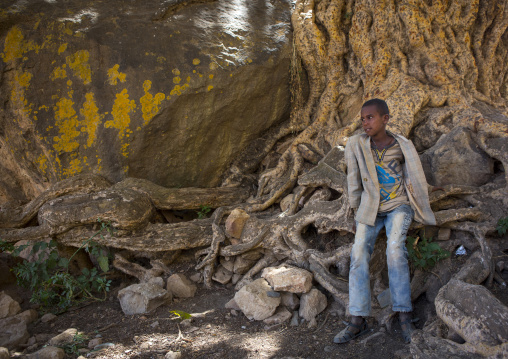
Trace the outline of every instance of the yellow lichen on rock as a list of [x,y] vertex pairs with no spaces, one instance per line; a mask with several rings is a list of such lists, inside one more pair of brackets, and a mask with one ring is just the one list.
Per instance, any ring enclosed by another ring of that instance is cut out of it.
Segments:
[[4,46],[4,51],[1,56],[6,64],[14,60],[23,56],[24,51],[23,49],[24,37],[21,31],[18,26],[15,26],[10,29],[5,39]]
[[45,175],[47,170],[47,159],[42,153],[37,159],[37,164],[41,172],[41,173]]
[[119,67],[119,64],[115,64],[113,67],[108,70],[108,81],[110,85],[117,85],[119,80],[123,84],[126,80],[126,74],[118,71]]
[[149,91],[151,88],[152,83],[150,80],[146,80],[143,84],[143,88],[145,93],[145,95],[140,98],[140,103],[141,103],[144,122],[144,125],[148,124],[153,117],[159,112],[159,106],[165,98],[165,93],[157,93],[154,97]]
[[74,109],[74,102],[69,98],[61,98],[54,107],[55,117],[55,126],[58,127],[60,135],[54,138],[55,143],[54,148],[59,153],[75,151],[79,146],[77,139],[80,133],[78,129],[78,118],[75,110]]
[[84,117],[84,121],[83,126],[81,129],[82,132],[87,132],[88,136],[87,143],[87,147],[91,147],[94,142],[96,138],[96,133],[99,125],[104,115],[100,114],[94,97],[94,93],[88,93],[85,95],[86,101],[83,105],[83,109],[80,109],[80,114]]
[[60,67],[55,68],[52,73],[51,76],[51,80],[60,79],[64,79],[68,76],[67,75],[65,68],[66,66],[65,64]]
[[25,115],[29,115],[31,111],[31,106],[28,106],[28,102],[25,96],[25,89],[28,88],[30,81],[32,78],[32,74],[28,72],[18,73],[20,72],[16,71],[13,83],[11,83],[11,92],[10,101],[11,99],[13,109],[19,111],[19,113]]
[[90,56],[88,50],[81,50],[71,55],[66,57],[66,61],[69,66],[73,71],[75,76],[81,79],[85,85],[91,83],[91,70],[90,66],[88,62]]
[[58,54],[60,54],[66,51],[68,44],[66,43],[64,43],[60,45],[58,50]]
[[128,148],[129,144],[124,142],[126,137],[128,137],[133,132],[129,129],[130,121],[130,113],[134,111],[136,107],[135,100],[129,100],[127,89],[123,89],[121,93],[117,94],[111,113],[113,119],[106,122],[104,126],[107,128],[115,128],[119,130],[119,138],[122,143],[121,150],[122,155],[126,157],[128,156]]
[[[81,164],[81,160],[77,158],[71,160],[68,167],[64,168],[63,171],[63,176],[67,178],[67,177],[71,177],[78,174],[82,172],[83,168],[83,165]],[[86,161],[86,156],[85,158],[85,163]]]
[[188,87],[189,89],[189,84],[185,84],[181,86],[179,85],[175,85],[175,87],[171,90],[170,95],[181,95]]

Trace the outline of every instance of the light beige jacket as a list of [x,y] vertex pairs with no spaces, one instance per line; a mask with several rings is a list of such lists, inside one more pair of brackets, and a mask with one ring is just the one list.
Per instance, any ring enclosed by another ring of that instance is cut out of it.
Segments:
[[[374,225],[380,202],[380,189],[374,160],[371,150],[370,137],[365,134],[360,134],[349,138],[345,150],[345,156],[347,163],[347,177],[350,206],[357,211],[355,219],[361,224]],[[415,212],[415,220],[423,224],[432,225],[436,224],[435,216],[430,207],[427,183],[418,154],[411,141],[402,136],[387,132],[398,141],[405,159],[403,166],[404,184],[411,206]]]

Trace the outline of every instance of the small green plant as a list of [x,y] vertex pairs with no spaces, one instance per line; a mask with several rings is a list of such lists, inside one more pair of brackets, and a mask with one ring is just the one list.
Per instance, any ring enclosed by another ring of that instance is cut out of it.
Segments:
[[88,339],[88,337],[82,333],[78,332],[73,338],[72,342],[64,344],[64,345],[59,347],[65,351],[66,354],[80,356],[79,349],[84,348],[86,348],[86,342]]
[[[111,281],[106,279],[104,273],[109,270],[108,258],[104,252],[93,239],[106,231],[111,232],[112,230],[109,224],[98,219],[101,226],[95,234],[83,242],[82,246],[77,250],[73,254],[69,259],[59,256],[56,243],[52,240],[48,243],[44,242],[35,243],[32,247],[30,254],[33,259],[32,261],[25,261],[12,269],[19,285],[31,290],[32,294],[30,301],[40,305],[43,312],[49,309],[63,312],[73,305],[81,301],[92,300],[103,300],[96,297],[93,293],[101,293],[105,296],[109,289]],[[69,265],[76,254],[81,248],[95,256],[103,273],[99,273],[96,267],[90,270],[83,268],[79,276],[73,276],[69,271]],[[13,256],[18,256],[29,245],[23,245],[16,248],[4,241],[0,241],[0,250],[10,250]]]
[[450,257],[451,253],[441,248],[438,243],[432,242],[432,238],[418,237],[412,237],[408,236],[406,247],[408,251],[409,259],[414,269],[422,269],[426,270],[434,267],[437,262],[443,259]]
[[503,235],[507,233],[508,231],[508,217],[504,217],[506,218],[500,218],[498,221],[496,229],[499,235]]
[[206,218],[208,214],[211,210],[211,207],[206,205],[201,205],[199,211],[196,211],[197,215],[198,213],[198,218],[201,219]]

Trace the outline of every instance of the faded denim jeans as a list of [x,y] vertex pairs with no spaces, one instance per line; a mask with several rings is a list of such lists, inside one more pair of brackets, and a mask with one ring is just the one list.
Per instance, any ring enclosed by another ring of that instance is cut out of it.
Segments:
[[377,236],[383,227],[386,227],[387,243],[387,250],[386,250],[390,290],[394,312],[412,312],[410,280],[407,251],[405,244],[408,229],[413,219],[414,211],[409,205],[403,204],[389,212],[378,213],[374,226],[365,225],[357,222],[357,227],[354,244],[352,249],[349,279],[349,311],[352,316],[368,316],[371,312],[371,296],[369,270],[369,264]]

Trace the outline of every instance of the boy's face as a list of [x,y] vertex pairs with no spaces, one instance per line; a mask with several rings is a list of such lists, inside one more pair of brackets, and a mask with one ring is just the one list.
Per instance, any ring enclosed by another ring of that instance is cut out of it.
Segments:
[[389,118],[389,114],[381,115],[375,105],[369,105],[371,106],[366,106],[361,109],[361,116],[362,126],[366,134],[371,137],[375,137],[379,134],[382,134],[386,132],[386,125]]

